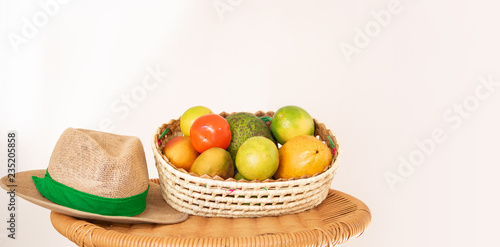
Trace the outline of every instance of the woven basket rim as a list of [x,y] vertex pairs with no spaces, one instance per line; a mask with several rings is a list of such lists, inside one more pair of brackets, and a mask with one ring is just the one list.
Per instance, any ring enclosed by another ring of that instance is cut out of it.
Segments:
[[[244,187],[253,188],[258,185],[264,187],[268,186],[285,185],[285,184],[290,186],[302,184],[322,179],[332,172],[335,172],[339,166],[339,159],[341,154],[336,134],[323,123],[313,117],[315,124],[323,124],[328,131],[331,132],[331,137],[336,149],[336,153],[328,167],[321,172],[310,176],[303,176],[299,178],[281,179],[276,180],[274,179],[267,179],[262,181],[256,180],[249,181],[244,179],[240,180],[236,180],[233,178],[223,179],[217,176],[215,177],[210,177],[207,175],[203,175],[203,177],[193,173],[189,173],[184,169],[175,167],[174,165],[167,161],[167,157],[160,151],[160,147],[158,144],[159,130],[166,124],[179,120],[179,119],[171,119],[166,123],[160,125],[156,130],[152,137],[152,147],[154,155],[164,164],[167,169],[173,172],[177,176],[186,179],[194,179],[198,182],[202,182],[210,186],[222,183],[226,187]],[[259,113],[263,113],[267,114],[270,113],[275,114],[271,111],[264,112],[262,111],[253,112],[248,112],[255,115]],[[218,115],[227,114],[231,115],[237,112],[226,113],[228,112],[222,112]],[[244,186],[243,184],[249,184],[248,186]]]
[[[266,187],[284,185],[292,186],[307,183],[314,181],[323,179],[328,176],[330,172],[336,171],[338,168],[338,163],[336,162],[331,165],[329,169],[310,177],[304,178],[285,180],[270,180],[260,181],[256,180],[252,181],[240,181],[232,179],[232,180],[227,179],[225,180],[218,180],[196,176],[181,171],[177,168],[172,165],[164,159],[156,148],[153,148],[154,155],[160,158],[160,162],[170,171],[174,173],[178,177],[186,179],[194,180],[201,183],[204,183],[208,186],[223,184],[224,187],[253,188],[257,186],[262,187]],[[154,138],[152,142],[156,142]]]

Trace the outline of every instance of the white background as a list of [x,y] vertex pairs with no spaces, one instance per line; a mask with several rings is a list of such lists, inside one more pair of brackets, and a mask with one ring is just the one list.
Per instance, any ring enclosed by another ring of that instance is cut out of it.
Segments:
[[[498,222],[496,184],[498,167],[500,87],[480,88],[481,101],[476,98],[476,88],[482,87],[479,77],[500,81],[500,65],[499,4],[494,1],[459,1],[401,0],[351,1],[345,0],[315,1],[225,1],[75,1],[51,6],[48,13],[38,1],[0,1],[1,26],[0,41],[0,136],[0,176],[6,175],[6,132],[15,129],[18,134],[18,171],[46,168],[53,148],[60,134],[68,127],[103,130],[101,123],[110,122],[113,133],[138,136],[145,147],[150,177],[157,177],[149,139],[160,124],[180,116],[188,107],[205,104],[215,112],[234,111],[276,110],[285,105],[298,105],[329,126],[337,135],[342,151],[339,170],[331,187],[357,197],[369,206],[373,214],[372,224],[361,237],[350,241],[342,246],[476,246],[493,244]],[[49,211],[18,198],[18,225],[16,241],[6,238],[7,195],[0,193],[0,246],[74,246],[50,225]],[[444,136],[426,156],[415,142],[426,142],[436,130]],[[383,25],[377,23],[373,13],[387,13],[389,4],[398,8]],[[421,165],[400,172],[400,159],[420,158]],[[151,69],[170,74],[148,81],[148,89],[142,84]],[[389,172],[404,177],[391,188],[386,176]],[[359,46],[355,53],[345,56],[341,47],[354,46],[357,37]],[[364,30],[368,25],[371,36],[365,37],[364,45],[357,29]],[[230,8],[222,13],[215,10],[214,3]],[[460,115],[454,108],[465,104],[468,110]],[[122,100],[131,96],[130,105]]]

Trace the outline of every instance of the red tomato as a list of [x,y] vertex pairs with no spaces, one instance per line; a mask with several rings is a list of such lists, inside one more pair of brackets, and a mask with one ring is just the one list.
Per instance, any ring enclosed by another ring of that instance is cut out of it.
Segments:
[[190,137],[191,143],[195,150],[201,153],[211,148],[216,147],[227,149],[231,141],[231,133],[230,128],[228,123],[222,116],[215,114],[209,114],[198,117],[193,123],[190,130]]

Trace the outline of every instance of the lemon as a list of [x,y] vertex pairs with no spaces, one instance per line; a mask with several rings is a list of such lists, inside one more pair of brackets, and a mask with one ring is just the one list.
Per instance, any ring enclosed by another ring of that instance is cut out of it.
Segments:
[[241,176],[248,180],[264,180],[273,176],[278,169],[279,161],[279,152],[275,143],[267,138],[260,136],[252,137],[246,140],[240,147],[237,153],[235,161],[236,166]]
[[288,141],[297,136],[304,135],[313,135],[315,127],[314,122],[312,118],[307,111],[297,106],[284,106],[276,111],[271,122],[270,128],[274,136],[280,144],[284,144]]
[[182,132],[184,136],[190,136],[190,130],[193,123],[198,117],[209,114],[213,113],[210,109],[204,106],[195,106],[190,108],[184,112],[180,119],[180,124],[181,132]]

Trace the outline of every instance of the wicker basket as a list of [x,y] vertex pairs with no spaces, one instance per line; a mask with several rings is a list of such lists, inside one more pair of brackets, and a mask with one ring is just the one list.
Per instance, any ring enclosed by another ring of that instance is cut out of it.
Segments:
[[[200,176],[175,167],[168,161],[167,157],[162,154],[161,149],[170,139],[182,135],[179,124],[181,119],[176,119],[160,126],[152,138],[152,147],[159,176],[162,194],[167,203],[179,211],[194,215],[209,217],[227,217],[231,218],[248,217],[275,216],[301,212],[312,208],[320,204],[326,197],[337,169],[338,150],[339,146],[333,133],[323,124],[314,119],[315,125],[315,136],[327,144],[334,153],[333,161],[324,171],[313,176],[304,176],[300,178],[275,180],[269,179],[262,181],[244,181],[231,178],[225,180],[217,176],[213,178],[206,175]],[[259,111],[254,114],[259,117],[272,117],[275,112],[265,112]],[[226,117],[230,115],[224,111],[221,116]],[[167,129],[169,130],[166,135],[164,133]]]

